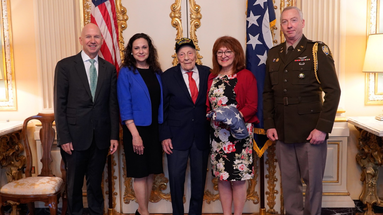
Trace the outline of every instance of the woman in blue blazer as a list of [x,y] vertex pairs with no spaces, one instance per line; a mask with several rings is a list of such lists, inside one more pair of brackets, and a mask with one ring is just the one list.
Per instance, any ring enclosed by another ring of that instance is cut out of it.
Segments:
[[163,121],[163,109],[162,86],[160,74],[162,73],[159,64],[156,50],[149,36],[143,33],[133,35],[124,51],[124,62],[120,71],[117,84],[118,99],[123,130],[123,138],[126,166],[126,176],[134,178],[133,185],[135,194],[139,207],[135,214],[149,215],[148,207],[149,199],[154,179],[154,174],[158,174],[163,173],[162,160],[162,148],[159,139],[159,126]]

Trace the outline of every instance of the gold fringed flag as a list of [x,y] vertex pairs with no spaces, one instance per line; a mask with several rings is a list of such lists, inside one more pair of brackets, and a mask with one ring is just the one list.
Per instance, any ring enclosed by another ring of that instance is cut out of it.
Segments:
[[257,153],[258,157],[261,157],[267,149],[267,148],[273,144],[273,141],[272,141],[267,138],[265,130],[262,128],[254,128],[254,133],[253,146],[253,150]]
[[271,29],[276,23],[276,19],[273,2],[272,0],[248,0],[247,11],[247,28],[246,65],[247,69],[251,71],[255,76],[257,80],[258,96],[258,109],[257,116],[261,123],[255,125],[254,134],[254,143],[253,147],[260,158],[263,154],[272,143],[266,136],[266,133],[263,128],[263,91],[265,75],[267,54],[269,49],[273,46],[273,42],[272,38]]

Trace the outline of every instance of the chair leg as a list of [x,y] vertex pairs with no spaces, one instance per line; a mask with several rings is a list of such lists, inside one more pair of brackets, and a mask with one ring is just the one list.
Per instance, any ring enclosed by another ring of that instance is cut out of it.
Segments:
[[12,210],[11,215],[17,215],[17,208],[18,204],[12,204]]
[[57,196],[56,198],[51,200],[49,205],[50,215],[56,215],[57,213],[57,203],[58,205]]
[[64,194],[62,197],[62,210],[61,215],[66,215],[68,205],[66,196],[64,198]]
[[[11,205],[12,208],[11,215],[17,215],[17,207],[19,204],[18,202],[10,201],[6,201],[7,206],[8,205]],[[3,215],[3,208],[1,208],[2,213]]]
[[28,208],[29,212],[29,215],[34,215],[35,205],[34,207],[34,202],[30,202],[32,203],[27,203]]

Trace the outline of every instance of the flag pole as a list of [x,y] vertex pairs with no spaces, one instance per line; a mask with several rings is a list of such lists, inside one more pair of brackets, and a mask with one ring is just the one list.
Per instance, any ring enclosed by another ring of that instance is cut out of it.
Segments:
[[265,202],[265,189],[264,184],[265,186],[264,173],[264,156],[261,156],[259,160],[260,160],[260,208],[259,215],[266,215]]
[[112,164],[112,156],[114,155],[109,154],[108,157],[108,200],[109,206],[108,211],[108,215],[113,215],[113,185]]
[[255,125],[254,132],[254,142],[253,149],[255,150],[260,162],[260,208],[259,215],[266,215],[265,202],[265,178],[264,162],[265,158],[262,156],[269,146],[265,130],[264,131],[263,114],[263,96],[262,96],[265,77],[266,77],[266,63],[268,50],[273,46],[274,42],[273,40],[272,27],[275,26],[276,20],[274,5],[273,0],[264,0],[260,1],[256,0],[247,0],[246,37],[246,68],[252,72],[257,80],[258,105],[257,118],[259,119],[259,123]]

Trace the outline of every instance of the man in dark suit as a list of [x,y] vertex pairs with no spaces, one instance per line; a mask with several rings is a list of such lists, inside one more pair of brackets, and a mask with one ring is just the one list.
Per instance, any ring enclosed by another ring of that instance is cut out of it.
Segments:
[[104,168],[108,151],[112,154],[117,150],[119,130],[119,115],[116,88],[116,68],[112,65],[97,55],[103,42],[103,38],[99,29],[96,24],[87,24],[83,29],[79,39],[83,49],[79,54],[63,59],[57,63],[55,71],[54,90],[54,105],[58,144],[61,148],[61,152],[67,171],[67,194],[69,214],[82,214],[83,207],[82,194],[82,188],[85,175],[87,184],[87,197],[90,214],[103,214],[104,206],[103,194],[101,189],[102,175]]
[[[267,131],[267,137],[271,140],[276,142],[276,152],[281,173],[284,202],[286,214],[297,215],[321,215],[322,183],[325,167],[327,151],[327,138],[333,127],[341,92],[336,73],[333,59],[329,48],[323,42],[314,42],[307,39],[302,32],[305,23],[300,9],[293,7],[286,7],[281,14],[281,28],[287,41],[269,50],[266,66],[266,74],[263,97],[264,107],[264,126]],[[303,204],[302,178],[306,185],[305,200]],[[324,91],[324,102],[321,96]]]
[[209,151],[208,133],[209,129],[209,125],[206,116],[206,105],[207,83],[210,68],[200,65],[196,65],[196,59],[197,55],[193,41],[188,38],[182,38],[176,42],[176,51],[179,64],[165,71],[162,76],[164,99],[164,122],[161,126],[160,138],[162,142],[163,149],[167,155],[170,187],[172,206],[174,215],[184,215],[184,210],[183,203],[185,175],[188,159],[190,157],[191,195],[189,209],[189,215],[202,214],[202,207],[207,168],[207,162]]

